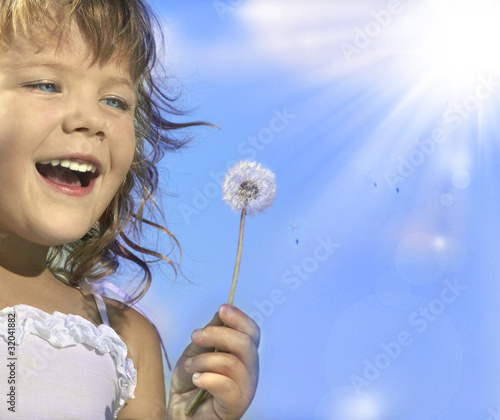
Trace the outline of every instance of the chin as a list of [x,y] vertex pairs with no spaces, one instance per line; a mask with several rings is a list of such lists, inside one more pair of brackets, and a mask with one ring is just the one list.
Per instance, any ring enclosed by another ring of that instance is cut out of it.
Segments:
[[66,236],[60,236],[58,237],[54,236],[50,238],[45,237],[39,241],[37,237],[35,240],[31,241],[39,245],[51,247],[60,246],[72,243],[77,241],[83,237],[84,235],[79,236],[77,237],[64,235]]
[[86,228],[79,228],[73,224],[72,226],[66,226],[66,227],[59,225],[56,227],[47,227],[44,229],[33,230],[30,238],[28,238],[31,242],[46,246],[59,246],[75,242],[82,238],[90,229],[90,227]]

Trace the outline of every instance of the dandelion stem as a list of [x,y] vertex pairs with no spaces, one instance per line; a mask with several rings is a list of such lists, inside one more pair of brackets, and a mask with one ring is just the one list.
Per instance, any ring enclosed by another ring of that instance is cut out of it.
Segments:
[[237,253],[235,267],[233,275],[232,283],[228,301],[228,304],[232,305],[234,300],[235,293],[239,272],[242,254],[243,242],[244,231],[246,211],[246,205],[242,211],[241,215],[240,224],[239,236]]
[[[236,260],[230,292],[228,302],[231,306],[233,304],[241,261],[243,245],[244,229],[245,223],[246,209],[246,205],[242,211],[240,220],[240,224],[238,244]],[[207,392],[208,391],[200,389],[197,394],[195,398],[191,403],[185,413],[186,416],[189,417],[193,415],[201,403]],[[217,349],[214,351],[217,352]]]
[[207,392],[206,390],[202,389],[200,389],[197,394],[195,398],[191,403],[188,408],[185,414],[187,417],[191,417],[194,413],[200,404],[204,397]]

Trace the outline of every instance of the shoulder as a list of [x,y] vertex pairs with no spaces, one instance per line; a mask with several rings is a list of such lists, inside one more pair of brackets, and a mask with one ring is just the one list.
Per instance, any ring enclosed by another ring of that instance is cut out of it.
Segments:
[[111,299],[104,298],[111,327],[119,334],[127,346],[128,353],[127,357],[131,358],[137,371],[137,383],[134,394],[134,399],[128,400],[126,405],[120,412],[117,418],[124,419],[164,419],[166,407],[164,373],[160,342],[157,330],[147,318],[131,307]]
[[128,349],[129,356],[134,361],[134,365],[139,368],[144,357],[144,352],[149,354],[152,350],[160,348],[158,332],[148,319],[132,307],[112,299],[107,298],[103,298],[107,309],[110,325],[121,337],[126,344]]

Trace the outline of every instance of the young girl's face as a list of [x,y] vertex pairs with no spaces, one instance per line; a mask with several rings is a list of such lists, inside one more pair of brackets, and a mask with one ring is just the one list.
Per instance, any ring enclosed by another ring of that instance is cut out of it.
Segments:
[[56,245],[72,242],[82,237],[96,222],[109,204],[128,172],[134,155],[135,143],[134,117],[135,91],[128,69],[115,59],[104,65],[93,64],[90,52],[75,24],[66,42],[58,45],[56,39],[41,48],[20,37],[7,49],[0,49],[0,233],[13,234],[42,245]]

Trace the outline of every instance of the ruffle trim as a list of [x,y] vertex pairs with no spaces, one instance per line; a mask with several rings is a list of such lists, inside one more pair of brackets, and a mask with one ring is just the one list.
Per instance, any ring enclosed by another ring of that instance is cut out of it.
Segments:
[[120,391],[118,407],[115,411],[114,416],[122,409],[128,399],[133,399],[137,381],[137,372],[131,358],[126,358],[127,350],[126,345],[116,332],[109,326],[102,324],[97,327],[90,321],[78,315],[64,314],[56,311],[52,315],[38,308],[21,304],[13,307],[8,307],[0,311],[0,336],[7,341],[8,333],[8,314],[16,313],[16,345],[21,344],[30,333],[43,339],[56,348],[62,348],[79,344],[84,344],[93,348],[100,354],[109,353],[115,362],[118,376],[118,384]]

